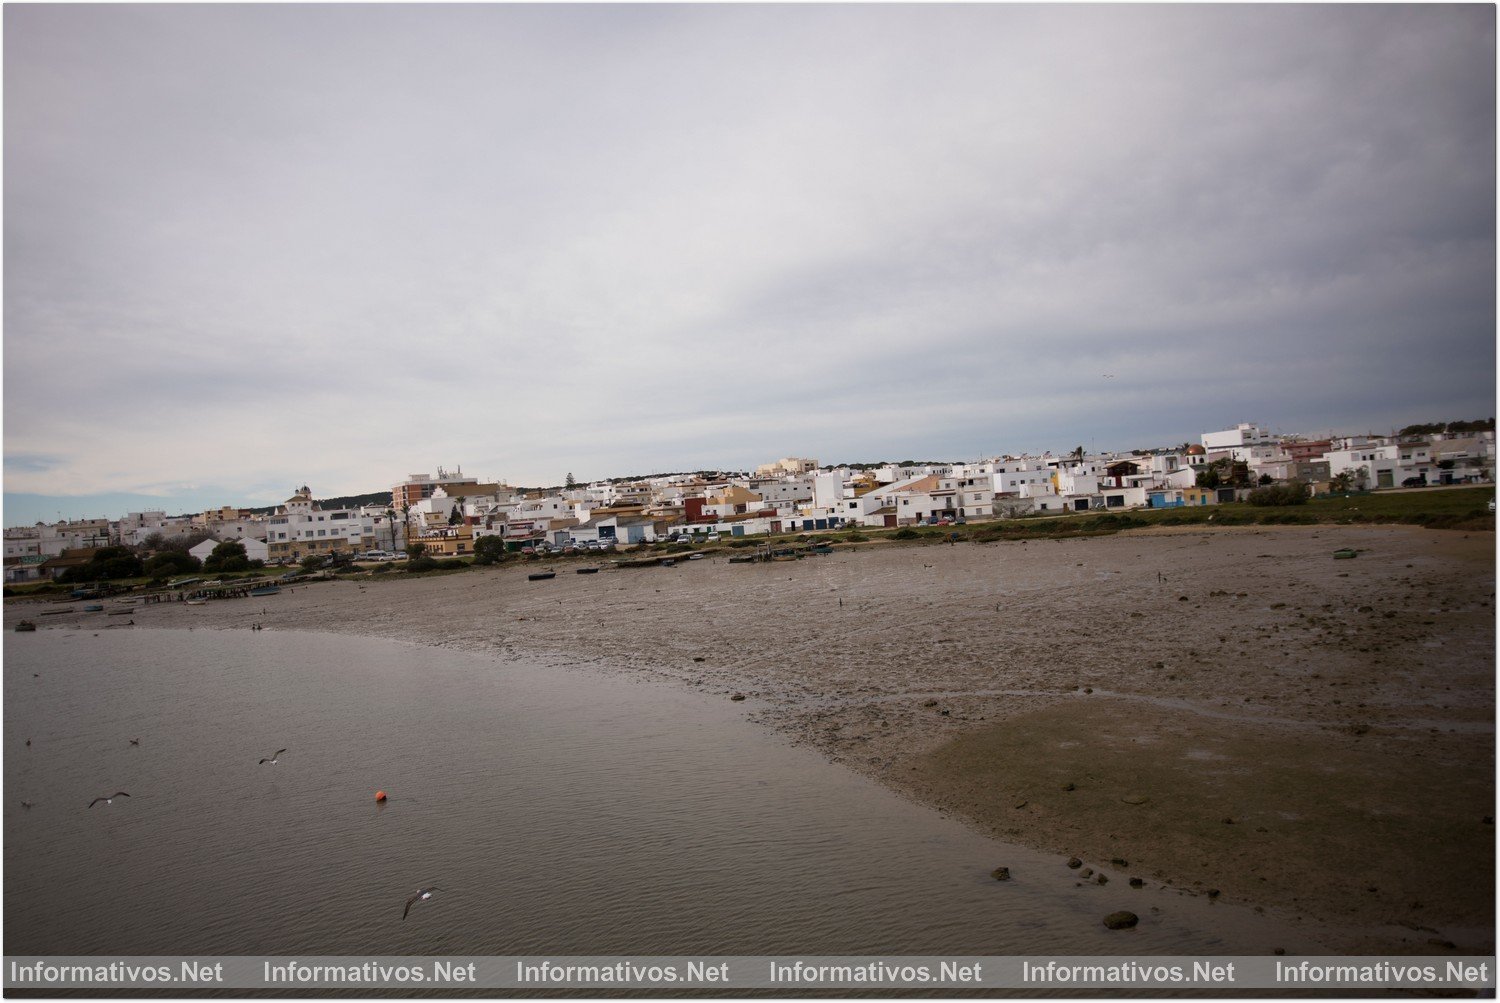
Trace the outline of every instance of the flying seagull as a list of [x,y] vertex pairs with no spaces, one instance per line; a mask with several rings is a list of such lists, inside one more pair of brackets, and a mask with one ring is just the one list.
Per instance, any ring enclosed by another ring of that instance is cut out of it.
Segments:
[[98,797],[91,801],[88,807],[91,808],[96,804],[102,801],[107,805],[112,804],[113,799],[117,797],[127,797],[131,796],[127,792],[119,791],[111,795]]
[[432,897],[433,892],[441,889],[437,886],[431,886],[424,889],[420,889],[412,896],[406,900],[402,918],[403,922],[407,915],[412,905],[420,901],[424,901]]
[[129,744],[133,746],[137,746],[140,744],[140,740],[137,738],[129,740]]
[[262,765],[269,763],[273,765],[277,764],[277,762],[279,755],[287,751],[289,751],[284,748],[276,751],[272,756],[258,760],[258,765]]
[[29,809],[34,806],[34,803],[27,801],[23,800],[19,802],[22,808]]

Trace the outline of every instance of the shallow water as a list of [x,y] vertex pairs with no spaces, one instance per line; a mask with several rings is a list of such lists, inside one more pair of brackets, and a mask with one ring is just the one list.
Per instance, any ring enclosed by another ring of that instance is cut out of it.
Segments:
[[[5,954],[781,954],[1269,953],[1275,947],[1318,953],[1317,945],[1259,915],[1158,888],[1129,889],[1121,872],[1109,886],[1079,886],[1059,858],[997,843],[747,723],[744,706],[617,674],[542,666],[383,640],[325,634],[261,631],[46,630],[4,638]],[[1122,907],[1142,915],[1135,931],[1105,931],[1100,917]],[[401,919],[405,898],[430,883],[444,889]],[[996,865],[1010,866],[1014,879],[1001,884],[988,875]],[[89,800],[119,790],[131,796],[88,808]],[[256,761],[286,746],[275,766]]]

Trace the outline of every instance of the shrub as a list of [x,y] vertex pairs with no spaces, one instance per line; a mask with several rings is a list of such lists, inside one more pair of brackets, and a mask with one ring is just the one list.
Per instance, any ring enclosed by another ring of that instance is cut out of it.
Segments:
[[870,537],[858,532],[849,533],[845,538],[847,542],[862,542],[867,541]]
[[892,534],[892,539],[903,540],[919,539],[921,534],[909,527],[905,527]]
[[1309,496],[1307,485],[1299,483],[1288,483],[1257,488],[1249,493],[1247,500],[1252,506],[1284,506],[1305,504]]
[[424,554],[420,554],[407,562],[407,570],[410,572],[421,572],[433,570],[439,566],[437,560]]

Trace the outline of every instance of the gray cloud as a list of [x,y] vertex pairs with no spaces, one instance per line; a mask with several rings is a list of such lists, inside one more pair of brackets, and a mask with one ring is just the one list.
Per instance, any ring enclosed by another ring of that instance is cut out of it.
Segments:
[[[103,6],[11,6],[5,9],[6,491],[101,494],[206,482],[249,493],[310,479],[320,493],[367,490],[442,461],[526,483],[693,466],[745,466],[791,452],[839,459],[1178,441],[1221,423],[1251,418],[1295,431],[1490,414],[1494,398],[1494,9],[1485,7],[1301,6]],[[50,470],[11,458],[61,456]]]

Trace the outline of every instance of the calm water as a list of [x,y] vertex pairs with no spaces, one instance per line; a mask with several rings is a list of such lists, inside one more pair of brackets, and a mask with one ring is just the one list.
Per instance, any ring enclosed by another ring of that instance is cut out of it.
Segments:
[[[8,954],[877,954],[1268,952],[1313,946],[1247,911],[1124,883],[1077,888],[1060,859],[994,843],[743,721],[743,706],[624,676],[514,663],[393,642],[300,632],[43,631],[4,637],[4,951]],[[1099,924],[1103,914],[1127,906],[1143,916],[1137,930],[1113,934]],[[447,889],[400,920],[404,898],[427,883]],[[998,864],[1010,865],[1015,880],[1001,885],[987,875]],[[90,799],[118,790],[132,796],[87,809]],[[274,767],[255,761],[288,747]]]

